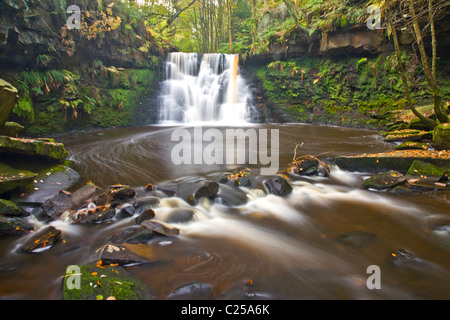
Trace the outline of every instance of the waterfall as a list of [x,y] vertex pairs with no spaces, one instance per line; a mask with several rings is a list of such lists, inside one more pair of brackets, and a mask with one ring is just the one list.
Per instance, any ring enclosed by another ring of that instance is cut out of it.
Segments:
[[208,122],[234,124],[245,123],[248,117],[248,110],[251,104],[251,93],[244,80],[239,74],[239,55],[213,53],[209,54],[187,53],[175,52],[177,53],[169,53],[165,66],[166,78],[162,84],[162,92],[160,98],[160,113],[159,118],[161,123],[203,123]]

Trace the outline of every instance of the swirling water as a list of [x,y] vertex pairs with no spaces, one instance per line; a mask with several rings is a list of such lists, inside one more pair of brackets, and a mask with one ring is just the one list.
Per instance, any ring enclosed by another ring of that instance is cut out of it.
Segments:
[[[318,177],[290,178],[294,192],[284,197],[266,194],[263,190],[240,187],[238,193],[233,193],[233,188],[222,185],[218,196],[244,197],[245,203],[232,206],[219,201],[204,200],[194,206],[176,197],[164,197],[155,209],[157,219],[163,220],[172,210],[187,209],[195,211],[193,219],[172,224],[181,230],[179,238],[156,238],[147,244],[154,252],[155,262],[128,268],[130,272],[154,289],[159,299],[164,299],[178,287],[195,282],[207,283],[212,287],[211,299],[243,299],[247,298],[274,299],[448,299],[450,295],[450,234],[447,229],[433,226],[450,224],[448,191],[431,191],[426,193],[396,194],[363,190],[360,185],[368,173],[350,173],[333,166],[330,178]],[[80,184],[90,180],[100,186],[120,183],[140,187],[148,183],[168,187],[201,178],[214,179],[235,169],[236,165],[174,165],[170,159],[170,153],[175,143],[169,139],[174,128],[166,125],[105,130],[101,136],[95,133],[62,138],[71,156],[74,166],[83,178]],[[61,299],[62,277],[67,265],[94,263],[98,257],[97,250],[108,241],[110,236],[132,223],[132,217],[104,224],[86,225],[71,225],[61,221],[49,222],[62,230],[66,242],[41,253],[25,254],[19,248],[24,241],[23,237],[4,238],[0,240],[1,267],[0,278],[0,297],[15,299]],[[265,125],[255,127],[280,130],[280,171],[292,160],[295,145],[303,143],[297,154],[309,154],[332,158],[339,155],[382,151],[391,149],[373,131],[308,125]],[[381,289],[370,289],[365,285],[368,278],[367,268],[372,265],[379,266],[381,273]],[[392,263],[392,253],[398,249],[406,249],[418,258],[414,263]],[[376,235],[361,244],[342,241],[343,236],[356,233]],[[252,284],[246,293],[242,294],[242,286],[250,278]],[[46,224],[35,222],[37,228]]]

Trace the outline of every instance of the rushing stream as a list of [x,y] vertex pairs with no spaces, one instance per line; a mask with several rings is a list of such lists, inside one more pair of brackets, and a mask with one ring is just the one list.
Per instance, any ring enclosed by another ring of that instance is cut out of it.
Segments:
[[[172,210],[183,208],[195,210],[194,218],[184,223],[172,223],[182,231],[178,238],[156,237],[149,243],[159,259],[154,263],[130,267],[129,271],[154,289],[159,299],[165,299],[176,288],[194,282],[207,283],[213,288],[209,298],[330,299],[448,299],[450,292],[450,234],[447,227],[435,229],[435,225],[449,225],[449,195],[446,191],[408,194],[394,194],[361,190],[361,183],[368,174],[345,172],[334,166],[329,177],[301,177],[289,180],[294,188],[291,194],[283,197],[265,194],[261,189],[239,188],[247,199],[245,203],[233,206],[225,205],[219,201],[203,201],[193,206],[176,197],[166,197],[155,207],[156,217],[162,220]],[[101,136],[95,133],[62,138],[74,163],[74,168],[84,177],[83,184],[88,178],[101,187],[116,183],[144,186],[149,183],[160,186],[170,186],[201,177],[215,179],[234,169],[235,165],[174,165],[169,155],[175,143],[170,138],[175,127],[161,126],[105,130]],[[0,277],[0,296],[4,298],[33,299],[61,299],[62,276],[67,265],[94,263],[98,257],[97,250],[107,242],[110,236],[132,223],[132,218],[113,220],[111,224],[73,225],[63,222],[50,222],[63,231],[66,242],[43,252],[28,254],[18,249],[24,238],[1,238],[0,251],[2,258]],[[345,154],[383,151],[391,147],[382,141],[377,133],[372,131],[307,125],[267,125],[254,125],[259,129],[278,129],[280,133],[280,171],[292,160],[295,144],[304,142],[297,154],[325,154],[324,158]],[[381,273],[381,289],[367,289],[367,268],[371,265],[379,266]],[[413,253],[416,259],[392,262],[392,253],[398,249],[403,249]],[[234,191],[222,186],[219,195],[235,197]],[[243,297],[242,282],[252,280],[250,291]]]
[[[158,299],[165,299],[178,288],[193,283],[200,283],[210,289],[200,297],[207,299],[448,299],[450,295],[450,230],[449,193],[445,191],[415,192],[411,194],[400,194],[362,190],[361,183],[371,173],[344,171],[333,165],[330,177],[313,176],[301,177],[287,176],[293,189],[289,195],[280,196],[266,193],[264,188],[220,185],[217,197],[190,204],[179,197],[168,194],[154,205],[155,219],[165,221],[175,210],[194,212],[192,219],[170,223],[181,231],[178,237],[157,236],[142,244],[143,251],[152,256],[152,262],[128,267],[129,272],[153,289]],[[75,189],[90,180],[102,188],[115,184],[129,185],[134,188],[142,188],[149,184],[168,190],[189,182],[205,179],[215,181],[239,168],[246,167],[257,171],[266,164],[269,153],[281,173],[293,159],[296,146],[296,155],[310,155],[330,160],[337,156],[380,152],[393,149],[376,131],[298,124],[249,124],[245,122],[251,107],[249,93],[238,71],[236,56],[220,55],[171,54],[167,63],[167,75],[161,94],[161,124],[141,127],[112,129],[60,137],[81,179]],[[35,229],[50,224],[62,231],[64,241],[42,252],[26,253],[20,249],[26,237],[4,237],[0,239],[0,299],[62,299],[62,278],[68,265],[95,264],[99,258],[98,249],[109,243],[111,236],[134,224],[135,216],[118,218],[95,224],[74,224],[58,220],[47,222],[39,221],[30,216]],[[244,143],[231,144],[223,140],[231,129],[255,133],[253,147]],[[374,266],[379,269],[380,288],[369,288],[366,284]],[[259,151],[257,161],[251,162],[253,151]],[[271,176],[256,175],[255,179],[262,181]],[[248,161],[238,162],[240,151]]]

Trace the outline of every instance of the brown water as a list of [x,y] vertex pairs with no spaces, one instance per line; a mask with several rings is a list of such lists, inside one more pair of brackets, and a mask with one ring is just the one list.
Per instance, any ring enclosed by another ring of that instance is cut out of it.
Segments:
[[[148,245],[154,252],[157,262],[131,267],[129,271],[154,289],[159,299],[165,299],[176,288],[194,282],[203,282],[212,286],[212,299],[270,298],[274,299],[450,299],[450,229],[434,230],[436,224],[450,224],[449,193],[441,191],[403,195],[361,190],[360,185],[367,174],[345,172],[333,167],[330,178],[314,177],[291,180],[294,189],[291,195],[284,197],[263,194],[260,190],[244,189],[249,201],[244,205],[232,207],[208,201],[192,206],[177,198],[165,198],[156,209],[156,218],[164,219],[164,215],[175,207],[195,209],[195,219],[190,222],[173,224],[182,231],[178,239],[157,238]],[[64,142],[76,169],[84,178],[102,186],[118,183],[142,186],[150,183],[163,186],[200,177],[215,178],[238,166],[214,165],[174,165],[169,156],[175,143],[169,140],[174,127],[150,126],[146,127],[105,130],[101,136],[94,132],[58,139]],[[130,219],[117,220],[113,223],[83,226],[57,222],[52,223],[63,231],[66,241],[66,245],[56,245],[46,252],[27,254],[18,249],[23,240],[20,236],[0,239],[0,297],[10,299],[61,299],[62,277],[68,265],[94,263],[98,258],[96,250],[106,243],[108,237],[132,223]],[[372,131],[307,125],[262,125],[259,129],[278,129],[280,136],[280,170],[292,160],[295,145],[303,143],[296,154],[319,155],[323,158],[388,150],[393,146],[384,143],[378,134]],[[372,232],[376,237],[360,247],[349,246],[337,240],[338,236],[349,231]],[[366,272],[369,265],[378,265],[381,272],[381,289],[369,290],[365,283],[369,276]],[[392,251],[405,248],[420,260],[411,263],[391,264]],[[243,283],[251,278],[252,282],[248,296],[242,294]]]

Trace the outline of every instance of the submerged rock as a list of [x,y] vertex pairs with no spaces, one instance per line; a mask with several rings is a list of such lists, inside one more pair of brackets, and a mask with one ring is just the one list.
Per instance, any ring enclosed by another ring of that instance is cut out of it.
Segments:
[[358,231],[351,231],[340,234],[336,239],[338,241],[344,244],[354,248],[361,248],[371,243],[376,240],[376,236],[375,234],[370,232],[362,231],[356,230]]
[[373,189],[380,190],[392,188],[396,186],[400,185],[406,182],[406,179],[404,175],[394,170],[389,170],[391,171],[379,173],[367,179],[363,183],[363,188],[368,189]]
[[180,287],[174,290],[172,293],[168,295],[167,300],[197,300],[212,299],[212,286],[206,283],[194,282],[196,283],[191,283]]
[[190,209],[186,208],[174,208],[170,210],[170,211],[163,220],[168,223],[181,223],[190,221],[194,216],[195,214],[195,210]]

